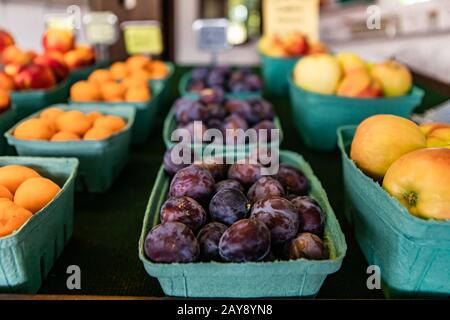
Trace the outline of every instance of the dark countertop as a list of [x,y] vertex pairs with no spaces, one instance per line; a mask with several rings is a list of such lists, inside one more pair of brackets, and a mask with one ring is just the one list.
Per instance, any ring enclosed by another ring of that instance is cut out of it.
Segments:
[[[147,275],[138,257],[138,243],[144,214],[150,193],[165,150],[161,134],[164,116],[170,108],[170,104],[166,104],[157,120],[149,141],[144,146],[132,148],[128,164],[107,194],[76,193],[75,198],[75,216],[74,235],[41,287],[39,294],[64,295],[80,295],[162,297],[163,293],[157,280]],[[305,148],[293,125],[288,99],[270,99],[273,103],[280,118],[285,136],[282,147],[302,154],[310,164],[326,190],[331,204],[339,220],[347,241],[348,249],[341,270],[326,279],[317,298],[383,298],[382,290],[368,290],[366,286],[367,274],[367,264],[343,215],[344,203],[341,165],[339,152],[322,153],[309,150]],[[66,284],[67,277],[66,270],[69,265],[78,265],[81,269],[81,290],[68,290]],[[420,111],[449,98],[428,89]],[[176,85],[180,76],[187,68],[177,68],[175,75],[171,82],[171,96],[174,100],[178,94]]]

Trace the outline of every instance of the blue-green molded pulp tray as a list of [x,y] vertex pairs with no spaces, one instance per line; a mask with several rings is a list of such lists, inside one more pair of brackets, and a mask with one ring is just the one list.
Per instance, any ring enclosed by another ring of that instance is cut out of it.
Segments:
[[157,277],[166,295],[184,297],[265,297],[316,296],[327,275],[339,270],[346,252],[346,246],[345,239],[338,222],[328,201],[327,196],[319,181],[314,175],[311,168],[302,157],[292,152],[280,151],[282,163],[288,163],[301,169],[310,180],[312,186],[311,195],[320,203],[326,214],[325,240],[330,252],[330,260],[315,261],[303,259],[287,261],[265,262],[233,263],[207,262],[162,264],[152,262],[146,258],[144,251],[144,243],[147,234],[152,227],[159,223],[159,214],[162,203],[166,200],[169,186],[169,178],[161,167],[150,197],[145,216],[139,244],[139,255],[147,272],[153,277]]
[[142,144],[148,139],[158,112],[160,101],[159,97],[164,87],[164,83],[160,82],[152,82],[151,85],[152,98],[147,102],[83,102],[69,101],[70,106],[75,109],[79,109],[85,106],[94,106],[101,112],[107,113],[121,107],[130,107],[134,109],[136,113],[135,115],[134,124],[132,128],[131,143],[134,144]]
[[[190,92],[187,90],[191,77],[191,71],[189,71],[182,75],[179,82],[178,87],[180,95],[185,98],[195,99],[199,99],[199,94],[195,92]],[[262,93],[261,91],[253,91],[255,92],[247,91],[249,92],[245,92],[231,93],[232,92],[225,93],[225,96],[230,99],[244,99],[252,97],[259,97],[263,94]]]
[[36,170],[43,176],[52,180],[60,186],[61,190],[55,198],[45,207],[39,211],[17,231],[8,236],[0,237],[0,293],[36,293],[55,262],[72,236],[73,226],[73,206],[74,184],[78,163],[78,159],[57,158],[0,157],[0,166],[16,164],[30,167]]
[[[174,147],[178,142],[172,142],[171,137],[172,133],[177,127],[177,123],[173,109],[171,109],[166,117],[164,122],[163,133],[163,139],[167,149]],[[279,141],[272,141],[269,145],[270,148],[276,147],[280,145],[283,139],[283,133],[280,121],[278,117],[275,115],[273,121],[276,129],[279,129]],[[191,144],[191,149],[195,150],[200,151],[204,150],[209,144],[195,144]],[[239,149],[234,146],[224,145],[224,151],[232,152]],[[255,150],[256,146],[252,145],[248,145],[244,148],[247,150]]]
[[334,95],[325,95],[306,91],[298,87],[292,80],[292,75],[288,75],[291,105],[294,123],[306,146],[313,149],[323,151],[330,151],[336,148],[337,144],[336,130],[339,126],[348,125],[356,125],[365,119],[376,114],[392,114],[408,118],[413,110],[420,104],[424,93],[424,91],[414,86],[408,95],[390,98],[378,98],[370,99],[341,97]]
[[262,66],[262,72],[264,83],[265,90],[270,94],[276,96],[289,96],[289,84],[288,80],[287,75],[291,75],[295,66],[297,62],[301,57],[286,58],[282,57],[273,57],[260,53],[260,57]]
[[[80,162],[77,184],[77,189],[82,190],[86,189],[89,192],[105,192],[110,188],[113,182],[127,162],[130,142],[131,138],[131,128],[134,122],[135,110],[129,107],[117,107],[106,110],[95,105],[90,106],[86,105],[75,108],[85,113],[93,111],[97,111],[107,114],[117,115],[126,119],[127,123],[126,127],[121,131],[106,139],[95,141],[79,141],[57,142],[38,140],[23,140],[15,138],[13,134],[16,125],[5,133],[8,143],[16,148],[17,152],[20,156],[77,157]],[[64,110],[70,110],[75,109],[70,105],[54,105]],[[28,118],[38,117],[39,113],[36,113]]]
[[338,131],[339,146],[342,153],[342,157],[346,202],[346,215],[353,226],[357,241],[370,265],[380,266],[383,289],[386,297],[450,297],[450,221],[424,220],[411,215],[396,199],[392,197],[377,183],[363,173],[349,157],[349,151],[356,128],[355,126],[340,127]]
[[70,82],[68,78],[60,83],[51,88],[47,89],[34,90],[14,91],[11,93],[12,103],[16,109],[16,121],[20,120],[50,105],[58,103],[65,103],[68,99],[70,87]]
[[5,155],[9,154],[10,149],[4,136],[3,135],[7,130],[13,126],[16,120],[15,118],[16,116],[14,106],[12,106],[7,110],[5,111],[0,114],[0,134],[2,135],[0,138],[0,155]]

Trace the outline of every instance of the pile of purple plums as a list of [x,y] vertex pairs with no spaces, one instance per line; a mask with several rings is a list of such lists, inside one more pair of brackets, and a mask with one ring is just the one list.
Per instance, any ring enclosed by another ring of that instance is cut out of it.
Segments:
[[201,261],[241,262],[286,260],[303,258],[314,260],[328,259],[329,254],[323,239],[325,219],[324,212],[316,200],[307,195],[311,186],[304,173],[291,165],[281,164],[278,173],[273,176],[261,176],[261,164],[234,164],[230,166],[213,161],[184,166],[176,165],[171,162],[170,151],[167,151],[164,161],[165,170],[169,175],[173,175],[170,185],[168,198],[162,206],[160,213],[160,224],[151,229],[145,240],[145,253],[150,260],[161,263],[183,263]]
[[254,92],[262,90],[262,82],[260,77],[254,73],[248,68],[238,68],[232,69],[226,66],[218,66],[216,67],[208,68],[204,67],[198,68],[194,68],[191,73],[191,77],[187,89],[190,92],[199,92],[206,88],[221,89],[227,92],[235,93],[246,92]]
[[[223,142],[226,144],[235,144],[237,141],[235,130],[241,129],[245,131],[250,128],[256,129],[257,136],[261,132],[260,129],[267,129],[267,143],[271,140],[270,130],[275,129],[273,104],[259,97],[250,98],[243,100],[225,99],[223,92],[219,89],[207,89],[202,91],[198,100],[182,98],[178,99],[173,106],[173,110],[178,127],[187,129],[193,141],[195,133],[202,141],[204,137],[204,132],[208,129],[216,129],[220,130],[223,136]],[[193,121],[201,121],[203,125],[195,127]]]

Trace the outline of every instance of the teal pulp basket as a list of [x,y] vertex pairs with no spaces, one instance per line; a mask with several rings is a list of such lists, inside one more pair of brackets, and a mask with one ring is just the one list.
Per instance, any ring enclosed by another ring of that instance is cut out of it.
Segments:
[[297,62],[301,57],[288,58],[278,57],[274,57],[270,56],[260,53],[261,64],[265,90],[271,95],[280,97],[289,95],[289,84],[287,76],[292,74],[294,68]]
[[[14,129],[18,124],[6,132],[5,136],[9,144],[14,147],[20,156],[61,157],[73,157],[78,158],[80,162],[77,183],[77,190],[86,190],[94,193],[107,191],[111,186],[125,165],[127,161],[131,136],[131,128],[134,122],[135,110],[129,107],[117,107],[106,110],[95,105],[91,106],[78,106],[76,109],[85,113],[93,111],[116,115],[126,119],[127,123],[126,127],[121,131],[106,139],[96,141],[92,140],[86,141],[82,140],[78,141],[57,142],[38,140],[24,140],[18,139],[13,136]],[[70,105],[54,105],[64,110],[70,110],[75,109]],[[26,119],[37,117],[40,113],[37,113]]]
[[206,262],[162,264],[151,262],[144,254],[144,243],[147,234],[152,227],[159,223],[159,215],[162,204],[166,200],[169,187],[169,178],[161,167],[154,185],[145,214],[142,231],[139,243],[139,256],[148,274],[158,279],[163,290],[167,296],[188,297],[203,297],[242,298],[265,297],[285,297],[298,296],[311,297],[316,295],[328,275],[339,270],[346,252],[346,242],[338,222],[328,201],[327,196],[319,181],[314,175],[310,166],[300,155],[287,151],[280,151],[281,162],[290,164],[302,170],[309,179],[312,187],[311,194],[320,203],[326,214],[326,221],[324,238],[330,252],[330,259],[317,261],[303,259],[287,261],[235,263]]
[[450,221],[424,220],[411,215],[396,199],[392,197],[377,183],[363,173],[349,157],[349,152],[356,126],[345,126],[338,129],[339,146],[342,153],[342,157],[346,202],[346,216],[354,228],[355,236],[369,265],[375,265],[380,266],[383,289],[386,297],[391,298],[414,297],[418,298],[429,297],[450,297]]
[[365,119],[376,114],[392,114],[408,118],[414,109],[421,103],[424,93],[424,91],[414,86],[408,95],[390,98],[378,98],[370,99],[341,97],[334,95],[325,95],[306,91],[298,87],[293,81],[290,74],[288,78],[290,89],[290,95],[291,105],[294,123],[306,146],[312,149],[322,151],[330,151],[336,148],[337,144],[336,130],[339,126],[350,125],[356,125]]
[[78,159],[57,158],[0,157],[0,166],[13,165],[22,165],[33,168],[43,176],[52,180],[60,186],[61,190],[52,201],[39,211],[17,231],[8,236],[0,237],[0,293],[36,293],[72,235],[73,227],[73,206],[74,186],[78,163]]

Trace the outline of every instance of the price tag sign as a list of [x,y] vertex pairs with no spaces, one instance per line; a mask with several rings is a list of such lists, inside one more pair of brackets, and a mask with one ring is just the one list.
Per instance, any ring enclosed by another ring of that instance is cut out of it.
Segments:
[[114,13],[107,11],[104,12],[91,12],[87,14],[83,17],[83,23],[85,27],[85,32],[87,39],[90,44],[97,45],[112,45],[117,41],[118,37],[118,18]]
[[55,14],[48,14],[44,17],[45,21],[45,25],[47,29],[60,29],[67,30],[73,32],[74,32],[75,26],[76,25],[75,16],[71,14],[61,13],[57,13]]
[[129,55],[138,54],[158,55],[162,54],[164,48],[163,45],[161,27],[159,21],[128,21],[122,23],[121,26],[123,30],[126,49]]
[[301,31],[308,36],[311,41],[319,41],[319,0],[263,0],[264,34],[281,34],[296,30]]
[[232,47],[228,41],[227,37],[228,27],[229,23],[227,19],[203,19],[197,20],[193,23],[193,28],[197,35],[197,44],[199,49],[203,51],[216,52],[227,50]]

